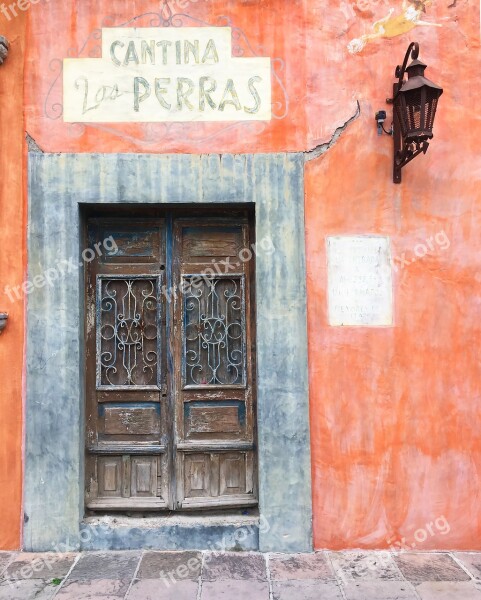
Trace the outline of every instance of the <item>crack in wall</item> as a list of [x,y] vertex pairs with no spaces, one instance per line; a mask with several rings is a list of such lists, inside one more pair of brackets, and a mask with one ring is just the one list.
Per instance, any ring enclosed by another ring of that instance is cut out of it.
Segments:
[[[336,129],[328,142],[323,143],[316,146],[310,150],[304,151],[305,162],[313,160],[321,156],[331,148],[337,141],[344,131],[348,128],[350,124],[360,116],[361,110],[359,100],[356,100],[356,111],[347,121]],[[33,152],[44,153],[44,150],[40,147],[32,136],[26,131],[26,139],[29,152]],[[222,154],[220,154],[220,160],[222,163]]]
[[358,100],[356,100],[357,107],[355,113],[342,125],[337,128],[328,142],[318,145],[312,149],[304,152],[305,160],[307,162],[315,159],[321,156],[329,150],[337,141],[344,131],[348,128],[350,124],[360,116],[361,112],[360,104]]

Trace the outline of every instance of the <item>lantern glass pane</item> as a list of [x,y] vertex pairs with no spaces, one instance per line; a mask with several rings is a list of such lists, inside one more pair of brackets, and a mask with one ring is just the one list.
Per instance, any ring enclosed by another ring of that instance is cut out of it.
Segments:
[[406,111],[407,127],[408,131],[412,131],[419,130],[422,124],[421,122],[422,100],[422,93],[421,89],[417,89],[410,92],[406,95]]
[[439,94],[436,90],[429,90],[427,94],[426,119],[426,130],[432,131],[435,116]]

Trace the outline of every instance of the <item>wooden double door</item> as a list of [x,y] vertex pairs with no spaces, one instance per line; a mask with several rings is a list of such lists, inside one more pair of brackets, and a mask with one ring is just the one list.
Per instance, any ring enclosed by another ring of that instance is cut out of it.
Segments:
[[87,223],[88,246],[96,256],[86,267],[85,323],[86,355],[86,509],[102,511],[140,511],[205,509],[256,505],[257,501],[256,485],[254,325],[254,254],[251,246],[252,228],[247,217],[234,219],[206,217],[183,218],[167,213],[162,217],[136,218],[90,218]]

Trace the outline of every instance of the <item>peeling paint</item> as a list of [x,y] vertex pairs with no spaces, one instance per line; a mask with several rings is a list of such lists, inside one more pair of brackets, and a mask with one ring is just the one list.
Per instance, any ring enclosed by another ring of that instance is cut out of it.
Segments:
[[31,152],[38,152],[42,153],[44,152],[32,137],[26,131],[26,135],[25,138],[27,142],[28,151]]

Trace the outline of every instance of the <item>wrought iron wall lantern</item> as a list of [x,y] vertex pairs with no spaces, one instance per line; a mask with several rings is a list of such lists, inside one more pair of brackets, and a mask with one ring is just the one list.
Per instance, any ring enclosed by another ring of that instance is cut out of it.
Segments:
[[8,318],[8,313],[0,313],[0,334],[2,333],[6,326]]
[[[429,146],[429,140],[434,136],[432,131],[439,97],[443,92],[442,88],[423,76],[427,65],[418,60],[419,46],[418,42],[412,42],[408,48],[402,66],[396,66],[395,76],[399,79],[393,86],[393,97],[386,100],[394,106],[393,115],[393,121],[390,132],[385,130],[383,124],[386,118],[386,111],[378,111],[375,116],[378,127],[378,134],[382,135],[383,131],[393,137],[394,145],[393,172],[393,183],[401,183],[401,169],[412,160],[421,153],[425,154]],[[407,66],[410,55],[413,60],[409,66]],[[409,79],[403,79],[406,72]]]
[[0,65],[2,65],[8,54],[9,44],[6,38],[5,37],[0,35]]

